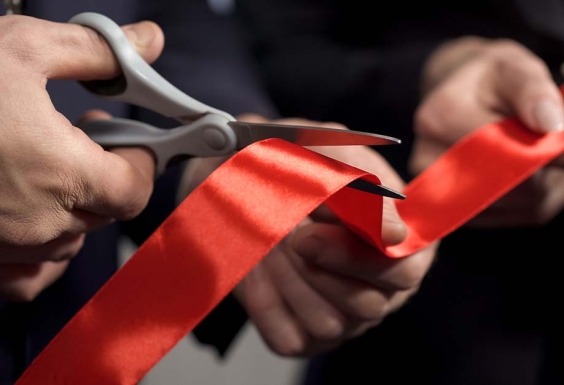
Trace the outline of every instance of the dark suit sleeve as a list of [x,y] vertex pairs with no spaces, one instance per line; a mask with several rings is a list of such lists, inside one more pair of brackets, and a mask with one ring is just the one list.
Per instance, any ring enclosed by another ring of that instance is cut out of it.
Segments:
[[[153,67],[175,86],[201,102],[226,111],[235,116],[242,113],[253,112],[272,118],[277,117],[277,111],[270,102],[262,85],[251,57],[245,35],[232,14],[219,15],[211,11],[205,0],[163,1],[146,1],[140,4],[138,19],[152,20],[161,26],[165,35],[165,49]],[[154,193],[146,210],[136,219],[124,224],[124,232],[140,245],[175,208],[175,199],[184,164],[180,164],[166,172],[157,182]],[[239,330],[246,321],[246,313],[230,294],[193,332],[200,342],[215,346],[220,356],[225,353]],[[171,128],[179,123],[141,108],[133,108],[132,117],[163,128]]]

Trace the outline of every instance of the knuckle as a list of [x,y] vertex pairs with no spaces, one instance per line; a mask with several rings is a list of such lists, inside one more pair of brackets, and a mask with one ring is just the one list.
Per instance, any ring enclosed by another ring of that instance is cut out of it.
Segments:
[[523,62],[528,63],[537,62],[536,56],[532,54],[529,50],[522,45],[510,39],[501,38],[494,41],[489,45],[485,52],[485,55],[499,65],[504,66],[520,66]]
[[284,357],[294,357],[302,355],[306,349],[306,342],[304,337],[300,336],[292,336],[292,338],[282,338],[276,341],[266,341],[269,348],[278,355]]
[[[62,209],[70,212],[84,194],[83,184],[79,182],[79,178],[77,178],[68,170],[64,167],[59,167],[55,172],[57,182],[54,188],[54,197]],[[64,165],[64,162],[60,163]]]
[[0,282],[0,300],[6,300],[10,302],[30,302],[34,300],[48,287],[59,278],[66,268],[67,264],[65,263],[60,265],[63,269],[59,268],[52,270],[48,269],[44,271],[42,269],[43,264],[33,264],[25,265],[24,271],[18,268],[14,269],[9,267],[7,271],[2,272],[2,277],[8,277],[8,281]]
[[245,291],[247,294],[244,302],[247,312],[251,315],[258,315],[262,313],[265,313],[277,307],[277,304],[272,299],[261,296],[259,292],[253,292],[251,286],[247,286]]
[[1,242],[7,246],[20,247],[34,247],[44,245],[56,237],[56,235],[51,226],[45,226],[41,221],[31,219],[33,220],[19,221],[15,221],[9,228],[2,231]]
[[284,118],[275,120],[274,123],[279,124],[301,125],[308,126],[319,126],[323,124],[322,122],[307,119],[298,117],[292,117],[288,118]]
[[275,307],[275,304],[269,301],[265,301],[264,299],[259,298],[255,295],[248,294],[245,299],[245,309],[250,316],[257,315],[267,312]]
[[415,133],[421,136],[440,137],[443,130],[443,117],[436,112],[447,110],[453,106],[453,100],[450,96],[438,89],[426,99],[416,111],[414,118],[414,125]]
[[254,280],[244,280],[244,300],[242,301],[248,314],[252,317],[254,316],[259,317],[263,314],[267,314],[272,311],[275,311],[280,305],[275,296],[271,295],[266,291],[261,289],[261,284],[255,284]]
[[426,148],[427,145],[424,140],[415,140],[412,151],[408,159],[408,164],[409,170],[413,175],[417,175],[424,170],[431,164],[435,161],[436,158],[434,154],[429,152]]
[[517,76],[524,74],[529,74],[540,73],[549,74],[549,70],[546,64],[537,56],[532,53],[525,47],[516,42],[509,39],[500,39],[492,43],[488,51],[488,55],[494,60],[494,67],[498,73],[506,73]]
[[41,290],[32,285],[28,285],[24,287],[20,287],[13,289],[11,288],[6,290],[2,293],[2,297],[12,302],[32,302],[40,294]]
[[86,28],[82,28],[82,33],[74,35],[72,35],[72,40],[71,42],[73,45],[80,46],[86,45],[86,48],[90,49],[92,52],[97,53],[102,49],[107,50],[108,48],[107,43],[104,37],[99,33],[93,30]]
[[389,273],[385,278],[384,284],[387,290],[393,292],[401,292],[415,290],[420,287],[429,269],[433,259],[433,254],[422,252],[407,257],[402,261],[396,265],[396,267],[391,269]]
[[345,325],[343,320],[335,316],[327,315],[320,320],[316,322],[315,326],[311,327],[310,333],[315,339],[323,341],[330,341],[335,340],[339,338],[344,334],[345,330]]
[[82,31],[83,33],[72,36],[72,40],[68,43],[73,47],[75,46],[79,49],[84,49],[91,53],[91,57],[104,57],[113,58],[114,62],[115,62],[113,74],[110,74],[110,78],[119,74],[119,66],[117,65],[117,61],[106,40],[101,34],[91,29],[82,27]]
[[81,236],[75,238],[71,241],[64,243],[59,247],[56,248],[52,254],[48,256],[48,260],[56,262],[60,262],[72,259],[74,257],[79,253],[83,246],[84,242],[84,235],[79,235]]
[[39,224],[34,224],[34,225],[27,227],[25,231],[22,232],[17,242],[17,245],[28,247],[40,246],[46,244],[56,237],[51,230]]
[[500,38],[491,42],[487,48],[487,52],[491,54],[498,55],[499,52],[503,52],[503,54],[499,54],[500,58],[508,54],[511,55],[517,55],[524,54],[526,51],[524,47],[520,44],[512,39],[506,38]]
[[264,116],[257,113],[245,113],[238,116],[237,117],[238,120],[246,122],[261,123],[266,123],[270,121],[265,117]]
[[416,139],[433,139],[438,142],[450,146],[476,127],[471,127],[466,123],[460,119],[461,114],[466,115],[470,112],[474,111],[476,107],[475,95],[472,93],[459,93],[460,86],[459,79],[455,81],[439,86],[425,98],[417,109],[414,114],[414,131],[416,135]]
[[375,321],[383,319],[388,314],[390,310],[388,301],[382,301],[382,297],[381,294],[374,290],[367,290],[358,294],[353,300],[351,304],[352,314],[355,318],[364,321]]
[[421,284],[425,276],[426,272],[426,266],[424,269],[422,265],[417,265],[421,262],[414,262],[414,266],[410,266],[410,268],[404,270],[401,274],[400,278],[395,281],[393,285],[396,291],[403,291],[412,290],[418,288]]
[[[39,276],[39,265],[25,265],[24,270],[22,270],[18,267],[14,268],[10,267],[2,272],[2,277],[8,277],[8,281],[0,282],[0,298],[12,302],[31,302],[39,295],[46,286],[47,282]],[[23,277],[23,279],[18,279],[18,277]],[[10,277],[15,278],[17,279],[10,279]]]
[[413,175],[417,175],[419,174],[426,168],[427,164],[423,163],[419,157],[417,157],[411,156],[408,161],[408,169],[409,173]]
[[348,127],[345,125],[341,123],[337,122],[332,122],[325,122],[323,125],[324,127],[331,128],[335,129],[348,130]]
[[34,65],[41,61],[45,47],[45,36],[47,32],[43,22],[31,18],[26,16],[16,15],[6,17],[1,26],[2,32],[0,39],[0,47],[19,64],[25,66]]

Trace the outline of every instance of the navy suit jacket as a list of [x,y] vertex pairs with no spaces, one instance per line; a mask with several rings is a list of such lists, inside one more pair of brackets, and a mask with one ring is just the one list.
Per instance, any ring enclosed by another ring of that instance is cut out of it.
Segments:
[[[130,23],[144,19],[152,20],[161,25],[165,33],[166,45],[162,55],[153,66],[169,81],[195,98],[235,115],[246,112],[255,112],[274,117],[275,112],[265,95],[246,54],[245,41],[233,19],[228,16],[219,16],[211,11],[204,0],[165,1],[107,0],[34,0],[26,3],[24,13],[31,16],[65,23],[75,14],[86,11],[100,12],[121,24]],[[178,165],[159,179],[148,207],[137,219],[124,223],[117,223],[88,235],[82,250],[72,261],[64,276],[31,303],[0,303],[0,384],[11,384],[64,325],[117,269],[117,245],[121,236],[126,235],[139,245],[150,235],[174,208],[176,190],[182,165]],[[144,109],[99,99],[89,94],[76,81],[52,81],[47,86],[55,107],[71,121],[76,121],[85,110],[96,108],[104,109],[115,116],[139,119],[160,127],[174,127],[175,122]],[[221,355],[227,348],[231,339],[245,320],[245,314],[232,298],[228,298],[198,326],[195,332],[200,341],[214,345]]]

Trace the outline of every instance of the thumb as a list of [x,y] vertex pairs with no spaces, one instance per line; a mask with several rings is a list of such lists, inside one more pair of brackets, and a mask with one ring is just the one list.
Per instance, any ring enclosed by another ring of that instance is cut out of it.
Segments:
[[[37,59],[32,62],[36,69],[48,79],[99,80],[112,78],[118,75],[121,71],[119,64],[112,50],[104,38],[99,33],[92,29],[84,26],[67,23],[56,23],[38,20],[27,27],[35,30],[25,35],[34,40],[40,35],[41,43],[33,42],[28,42]],[[146,61],[150,63],[156,60],[162,51],[164,44],[164,35],[159,26],[152,22],[144,21],[122,27],[123,32],[137,51]]]
[[[113,148],[109,151],[118,155],[126,160],[134,167],[145,180],[151,180],[154,178],[155,168],[155,159],[153,153],[148,149],[141,147],[123,147],[119,148]],[[110,114],[101,110],[89,110],[81,117],[77,123],[78,128],[90,120],[107,120],[113,118]]]
[[[102,156],[97,156],[95,162],[89,164],[90,176],[89,180],[91,187],[87,196],[77,204],[78,208],[100,214],[127,219],[138,214],[145,205],[152,191],[155,169],[155,161],[152,151],[142,147],[120,147],[104,151]],[[110,119],[111,115],[103,111],[97,110],[92,110],[85,113],[77,123],[78,127],[90,120]]]
[[400,217],[393,199],[391,198],[384,198],[383,201],[382,226],[382,242],[385,247],[396,245],[402,242],[407,236],[407,227],[403,220]]

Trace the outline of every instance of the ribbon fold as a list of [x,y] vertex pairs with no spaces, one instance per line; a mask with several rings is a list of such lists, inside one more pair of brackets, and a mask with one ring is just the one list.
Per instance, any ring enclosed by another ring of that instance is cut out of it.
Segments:
[[353,179],[364,178],[380,184],[376,176],[284,141],[271,139],[256,143],[239,152],[215,171],[184,201],[131,258],[65,326],[23,374],[15,385],[101,385],[136,385],[151,368],[205,317],[266,254],[306,216],[324,201],[355,232],[393,258],[408,256],[455,230],[507,192],[564,151],[564,133],[540,135],[532,133],[515,120],[509,119],[480,128],[454,146],[434,164],[405,187],[406,200],[396,202],[400,215],[408,227],[408,238],[400,244],[383,250],[381,239],[382,197],[345,187]]

